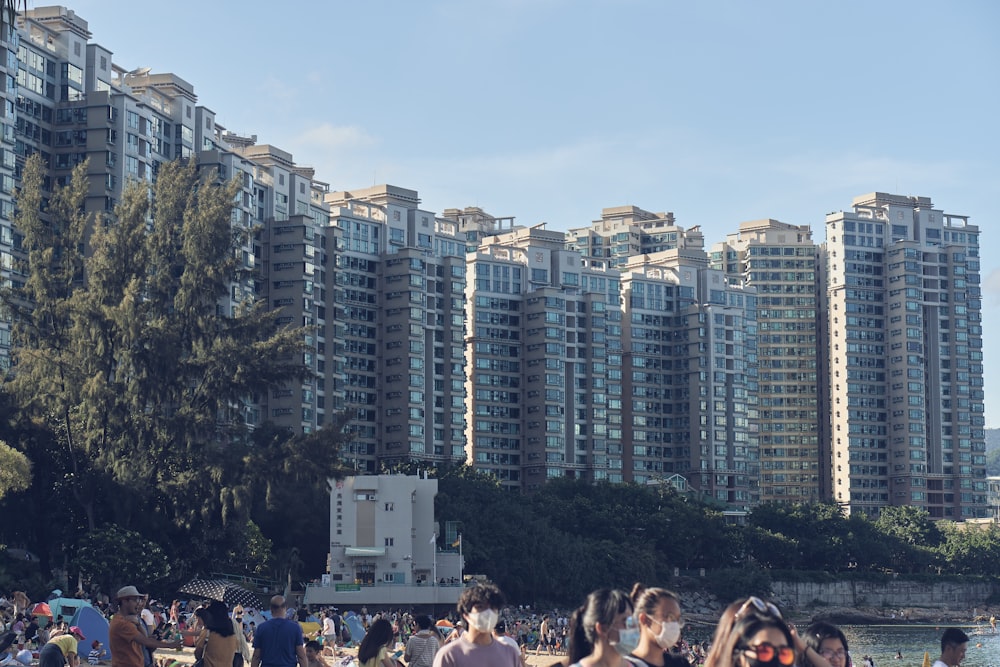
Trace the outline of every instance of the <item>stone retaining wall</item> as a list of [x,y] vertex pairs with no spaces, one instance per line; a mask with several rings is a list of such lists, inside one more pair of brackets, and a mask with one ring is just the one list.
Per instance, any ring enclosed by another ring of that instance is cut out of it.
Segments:
[[850,608],[901,608],[914,607],[947,610],[969,610],[986,607],[986,601],[994,592],[994,586],[984,583],[957,583],[953,582],[927,583],[897,580],[883,583],[852,581],[821,583],[795,582],[773,582],[772,587],[775,599],[784,607],[802,610],[824,606]]

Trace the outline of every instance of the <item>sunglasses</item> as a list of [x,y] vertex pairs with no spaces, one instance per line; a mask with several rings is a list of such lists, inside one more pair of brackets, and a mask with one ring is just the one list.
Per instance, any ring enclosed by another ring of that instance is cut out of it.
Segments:
[[755,596],[750,596],[743,605],[739,608],[734,617],[734,621],[738,620],[751,606],[759,613],[771,616],[778,619],[783,619],[779,609],[772,602],[767,602]]
[[757,660],[763,662],[772,662],[776,657],[779,664],[789,667],[795,663],[795,652],[790,646],[776,647],[769,643],[765,642],[745,650],[754,652]]

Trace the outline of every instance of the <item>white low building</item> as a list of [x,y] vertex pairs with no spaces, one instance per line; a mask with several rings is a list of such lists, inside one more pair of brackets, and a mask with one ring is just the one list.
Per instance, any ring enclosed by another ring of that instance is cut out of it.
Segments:
[[[447,605],[455,605],[461,592],[464,565],[458,535],[439,535],[434,515],[434,499],[437,493],[438,480],[424,477],[403,475],[367,475],[331,480],[330,552],[327,572],[320,581],[307,586],[304,603],[315,606],[333,605],[342,609]],[[447,546],[443,550],[438,547],[439,542]]]

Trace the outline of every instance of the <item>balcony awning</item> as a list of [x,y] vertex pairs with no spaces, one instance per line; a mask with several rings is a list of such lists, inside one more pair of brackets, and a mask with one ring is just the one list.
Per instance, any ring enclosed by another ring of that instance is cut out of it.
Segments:
[[384,547],[345,547],[345,556],[350,557],[367,557],[384,556],[386,551]]

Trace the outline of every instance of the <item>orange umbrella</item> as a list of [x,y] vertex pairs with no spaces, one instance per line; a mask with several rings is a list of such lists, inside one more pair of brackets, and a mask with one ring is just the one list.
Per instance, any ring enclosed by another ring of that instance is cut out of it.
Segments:
[[50,607],[46,602],[41,602],[34,605],[31,610],[31,613],[36,616],[45,616],[51,619],[53,615]]
[[443,619],[438,621],[434,624],[438,627],[447,627],[452,628],[454,627],[453,623],[452,623],[446,619]]

